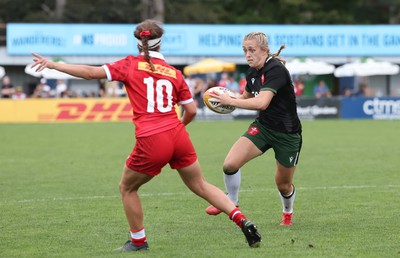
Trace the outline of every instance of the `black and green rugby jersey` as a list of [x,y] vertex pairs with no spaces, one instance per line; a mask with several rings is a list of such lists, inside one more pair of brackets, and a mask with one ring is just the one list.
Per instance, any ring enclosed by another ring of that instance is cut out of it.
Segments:
[[279,60],[269,57],[266,61],[263,68],[260,71],[254,68],[250,68],[246,76],[247,83],[246,86],[246,91],[250,93],[254,96],[258,95],[260,91],[272,91],[275,95],[272,99],[270,105],[264,110],[260,110],[258,120],[267,128],[275,131],[291,133],[296,133],[301,132],[301,124],[297,112],[296,98],[294,92],[293,84],[289,73],[285,66]]

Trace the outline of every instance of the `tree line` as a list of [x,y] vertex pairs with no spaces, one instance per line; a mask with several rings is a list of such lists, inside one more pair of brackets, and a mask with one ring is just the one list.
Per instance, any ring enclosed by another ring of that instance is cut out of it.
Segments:
[[93,1],[71,0],[0,0],[0,23],[20,22],[37,23],[137,23],[146,18],[154,18],[168,24],[298,24],[400,24],[400,0],[349,0],[343,1],[321,0],[271,0],[267,1],[255,0],[117,0],[101,0]]

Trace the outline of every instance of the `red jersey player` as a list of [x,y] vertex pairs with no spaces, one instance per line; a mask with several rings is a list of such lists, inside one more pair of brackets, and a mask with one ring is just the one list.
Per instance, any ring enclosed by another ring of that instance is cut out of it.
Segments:
[[[209,183],[204,179],[196,153],[185,127],[196,116],[196,107],[188,87],[180,71],[167,64],[160,52],[161,38],[164,32],[159,23],[152,20],[146,20],[136,26],[134,33],[140,54],[136,56],[128,56],[121,60],[99,67],[95,66],[55,63],[33,52],[34,66],[40,71],[46,68],[53,69],[78,77],[86,79],[106,79],[122,82],[125,86],[133,111],[133,119],[136,129],[136,142],[133,150],[126,161],[119,187],[125,212],[130,229],[130,238],[118,251],[135,251],[146,250],[150,247],[147,242],[143,221],[143,212],[138,192],[139,188],[161,172],[162,168],[167,164],[178,171],[184,183],[192,191],[228,215],[242,230],[250,247],[258,247],[261,241],[261,237],[255,225],[244,216],[241,212],[220,189]],[[174,108],[176,104],[183,106],[184,112],[180,120]]]

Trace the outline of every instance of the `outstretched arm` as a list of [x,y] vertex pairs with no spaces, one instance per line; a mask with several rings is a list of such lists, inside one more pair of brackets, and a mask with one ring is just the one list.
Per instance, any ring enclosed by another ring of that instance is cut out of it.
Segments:
[[46,68],[53,69],[69,74],[73,76],[78,77],[89,80],[92,79],[102,79],[107,78],[105,70],[100,66],[79,65],[73,64],[67,64],[55,62],[48,60],[40,55],[35,53],[32,53],[34,57],[33,59],[34,63],[31,68],[37,67],[36,70],[37,72],[41,71]]

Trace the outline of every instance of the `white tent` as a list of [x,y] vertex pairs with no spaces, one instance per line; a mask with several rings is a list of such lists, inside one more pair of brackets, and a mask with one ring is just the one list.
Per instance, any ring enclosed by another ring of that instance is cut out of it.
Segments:
[[0,79],[6,74],[5,71],[4,67],[0,66]]
[[43,77],[41,72],[36,72],[36,68],[37,67],[33,68],[32,67],[33,64],[30,64],[26,65],[24,70],[26,74],[28,74],[32,76],[40,78],[41,77]]
[[331,74],[335,71],[335,66],[321,61],[316,61],[309,58],[296,58],[286,63],[286,67],[292,75],[305,75],[303,74],[314,75]]
[[45,68],[45,69],[39,72],[35,72],[37,67],[32,68],[32,65],[34,64],[27,64],[25,68],[25,73],[38,78],[42,77],[48,79],[60,79],[64,80],[69,79],[80,79],[80,78],[72,76],[68,74],[52,69]]
[[384,75],[394,75],[399,73],[399,65],[393,64],[389,62],[381,61],[377,61],[372,58],[367,58],[365,59],[360,59],[353,62],[342,65],[335,69],[334,74],[337,77],[365,76]]
[[390,83],[391,78],[390,75],[394,75],[398,74],[400,70],[399,65],[384,61],[378,61],[371,58],[362,58],[350,63],[345,64],[336,68],[334,74],[337,77],[351,77],[355,76],[358,77],[375,76],[379,75],[386,76],[386,95],[390,95],[391,90]]

